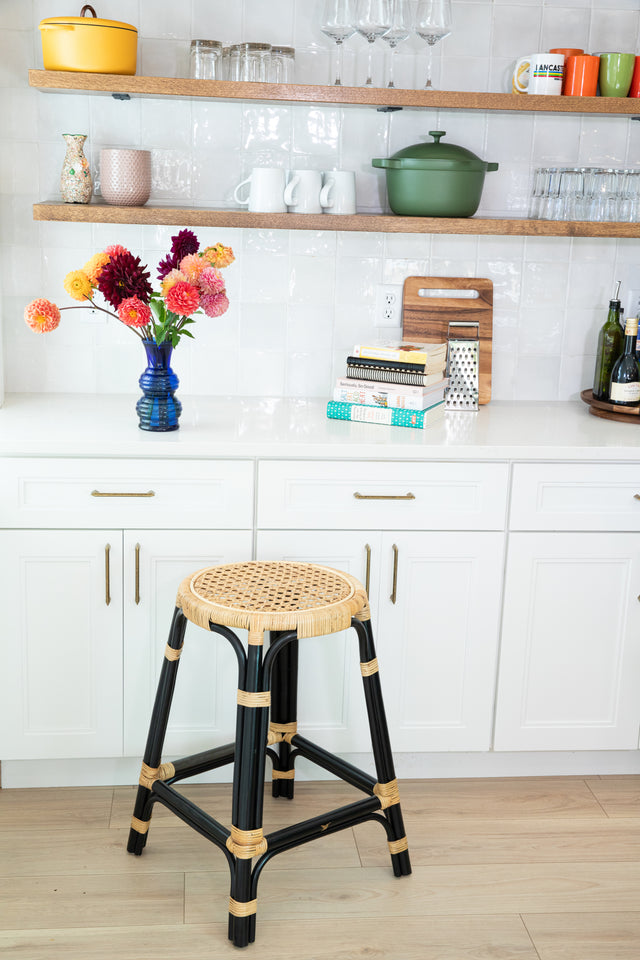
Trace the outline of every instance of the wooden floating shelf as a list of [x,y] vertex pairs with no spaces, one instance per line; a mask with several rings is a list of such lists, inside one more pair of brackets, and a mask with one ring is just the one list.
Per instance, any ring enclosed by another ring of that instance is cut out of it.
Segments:
[[33,207],[33,220],[84,223],[113,223],[181,226],[330,231],[403,233],[573,237],[640,238],[640,224],[616,222],[603,223],[490,218],[437,218],[407,217],[384,214],[330,215],[326,214],[251,213],[244,210],[157,206],[119,206],[96,202],[85,204],[69,204],[59,201],[35,203]]
[[520,95],[505,93],[372,88],[325,85],[283,84],[199,80],[183,78],[152,77],[39,70],[31,69],[29,73],[29,85],[42,91],[157,98],[219,99],[229,101],[253,101],[320,104],[346,106],[369,106],[381,108],[417,108],[586,114],[640,116],[640,100],[633,98],[579,97]]

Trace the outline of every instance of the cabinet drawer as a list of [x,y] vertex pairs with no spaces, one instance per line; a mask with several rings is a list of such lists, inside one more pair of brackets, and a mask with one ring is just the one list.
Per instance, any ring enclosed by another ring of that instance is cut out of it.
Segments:
[[249,461],[194,461],[69,459],[59,460],[16,458],[2,460],[0,474],[0,525],[6,527],[44,527],[77,528],[96,526],[151,528],[250,528],[253,524],[253,464]]
[[555,530],[630,531],[640,530],[640,465],[630,464],[518,464],[514,466],[510,516],[510,528],[516,530]]
[[277,529],[298,528],[317,529],[503,529],[505,523],[508,469],[506,464],[466,463],[340,462],[262,461],[259,466],[258,499],[258,527]]

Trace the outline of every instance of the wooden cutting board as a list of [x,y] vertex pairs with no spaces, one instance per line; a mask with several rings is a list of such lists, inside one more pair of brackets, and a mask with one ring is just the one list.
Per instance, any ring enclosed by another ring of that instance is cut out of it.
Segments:
[[[441,343],[447,340],[449,322],[471,321],[479,323],[479,327],[456,327],[449,330],[449,339],[474,339],[479,335],[479,404],[487,404],[491,397],[493,289],[493,282],[488,279],[437,277],[411,277],[405,279],[403,291],[403,340],[409,342]],[[427,297],[419,295],[421,290],[477,291],[477,297],[471,298],[451,296]]]

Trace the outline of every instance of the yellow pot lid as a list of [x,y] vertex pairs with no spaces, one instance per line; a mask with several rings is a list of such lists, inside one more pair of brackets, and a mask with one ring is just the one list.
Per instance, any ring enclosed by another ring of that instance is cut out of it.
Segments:
[[130,31],[137,33],[137,28],[134,26],[125,22],[98,18],[77,16],[79,17],[54,17],[43,19],[39,25],[39,29],[58,26],[75,26],[88,25],[92,27],[101,27],[119,29]]

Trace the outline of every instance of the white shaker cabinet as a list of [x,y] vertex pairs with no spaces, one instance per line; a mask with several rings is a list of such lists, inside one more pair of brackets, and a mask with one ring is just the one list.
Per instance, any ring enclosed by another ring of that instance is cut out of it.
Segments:
[[[259,559],[304,559],[344,569],[366,582],[369,558],[369,589],[374,630],[392,742],[396,751],[488,750],[491,742],[503,566],[507,473],[505,464],[310,463],[292,462],[262,462],[259,471],[257,555]],[[312,736],[321,736],[331,749],[364,750],[368,744],[357,657],[340,636],[304,641],[307,664],[301,655],[300,724]]]
[[626,464],[519,464],[514,467],[511,524],[515,530],[509,536],[495,737],[496,750],[568,750],[637,749],[640,719],[640,533],[616,530],[640,531],[640,501],[634,498],[640,490],[640,467]]

